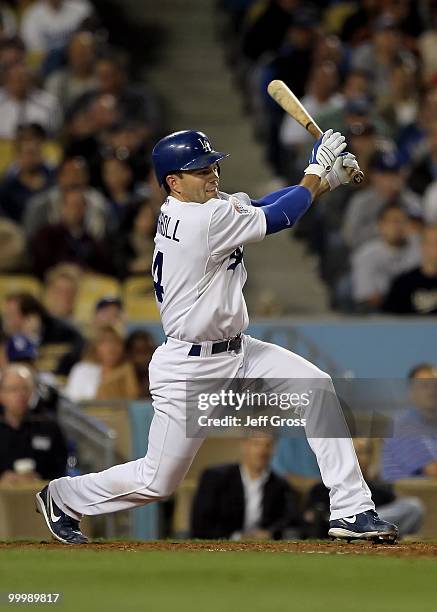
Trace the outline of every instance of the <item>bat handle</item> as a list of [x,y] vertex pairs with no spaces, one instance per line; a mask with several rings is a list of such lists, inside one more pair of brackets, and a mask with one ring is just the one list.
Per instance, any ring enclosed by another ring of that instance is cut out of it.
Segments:
[[355,174],[352,175],[352,179],[355,184],[359,184],[363,182],[364,178],[364,173],[360,170],[353,173]]

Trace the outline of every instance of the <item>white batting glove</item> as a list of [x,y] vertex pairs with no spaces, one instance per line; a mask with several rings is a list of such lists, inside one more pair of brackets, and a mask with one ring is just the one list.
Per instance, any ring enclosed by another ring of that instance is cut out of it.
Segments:
[[344,153],[338,157],[334,163],[332,170],[326,175],[326,180],[328,181],[331,191],[342,185],[350,183],[352,177],[353,171],[360,169],[357,161],[355,157],[352,153]]
[[316,142],[309,160],[309,165],[304,172],[305,175],[310,174],[319,176],[321,179],[325,178],[328,172],[331,171],[334,162],[346,147],[345,137],[340,134],[340,132],[335,132],[331,129],[324,133],[322,137]]

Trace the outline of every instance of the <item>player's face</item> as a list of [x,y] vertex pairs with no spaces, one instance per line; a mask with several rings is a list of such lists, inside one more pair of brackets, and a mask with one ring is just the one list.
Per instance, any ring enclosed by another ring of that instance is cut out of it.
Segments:
[[182,201],[189,202],[206,203],[209,199],[218,197],[219,177],[219,169],[216,163],[205,168],[196,170],[182,172],[178,175],[172,175],[168,177],[168,181],[171,191],[171,195]]

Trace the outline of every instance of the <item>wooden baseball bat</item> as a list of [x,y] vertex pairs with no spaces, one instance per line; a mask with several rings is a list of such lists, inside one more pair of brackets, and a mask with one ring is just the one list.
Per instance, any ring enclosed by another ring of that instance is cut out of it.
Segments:
[[[323,132],[299,100],[282,80],[273,80],[268,85],[267,90],[270,96],[291,116],[311,134],[316,139],[320,138]],[[352,178],[353,182],[357,184],[361,183],[364,179],[364,175],[361,170],[353,171]]]

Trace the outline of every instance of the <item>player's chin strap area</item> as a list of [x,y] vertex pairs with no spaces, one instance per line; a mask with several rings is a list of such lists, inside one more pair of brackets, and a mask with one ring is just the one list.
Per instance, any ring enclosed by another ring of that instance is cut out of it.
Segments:
[[[211,348],[210,354],[212,355],[221,353],[226,352],[239,352],[241,349],[242,341],[242,337],[241,333],[231,339],[212,343]],[[201,344],[193,344],[187,356],[201,356],[202,346]]]

